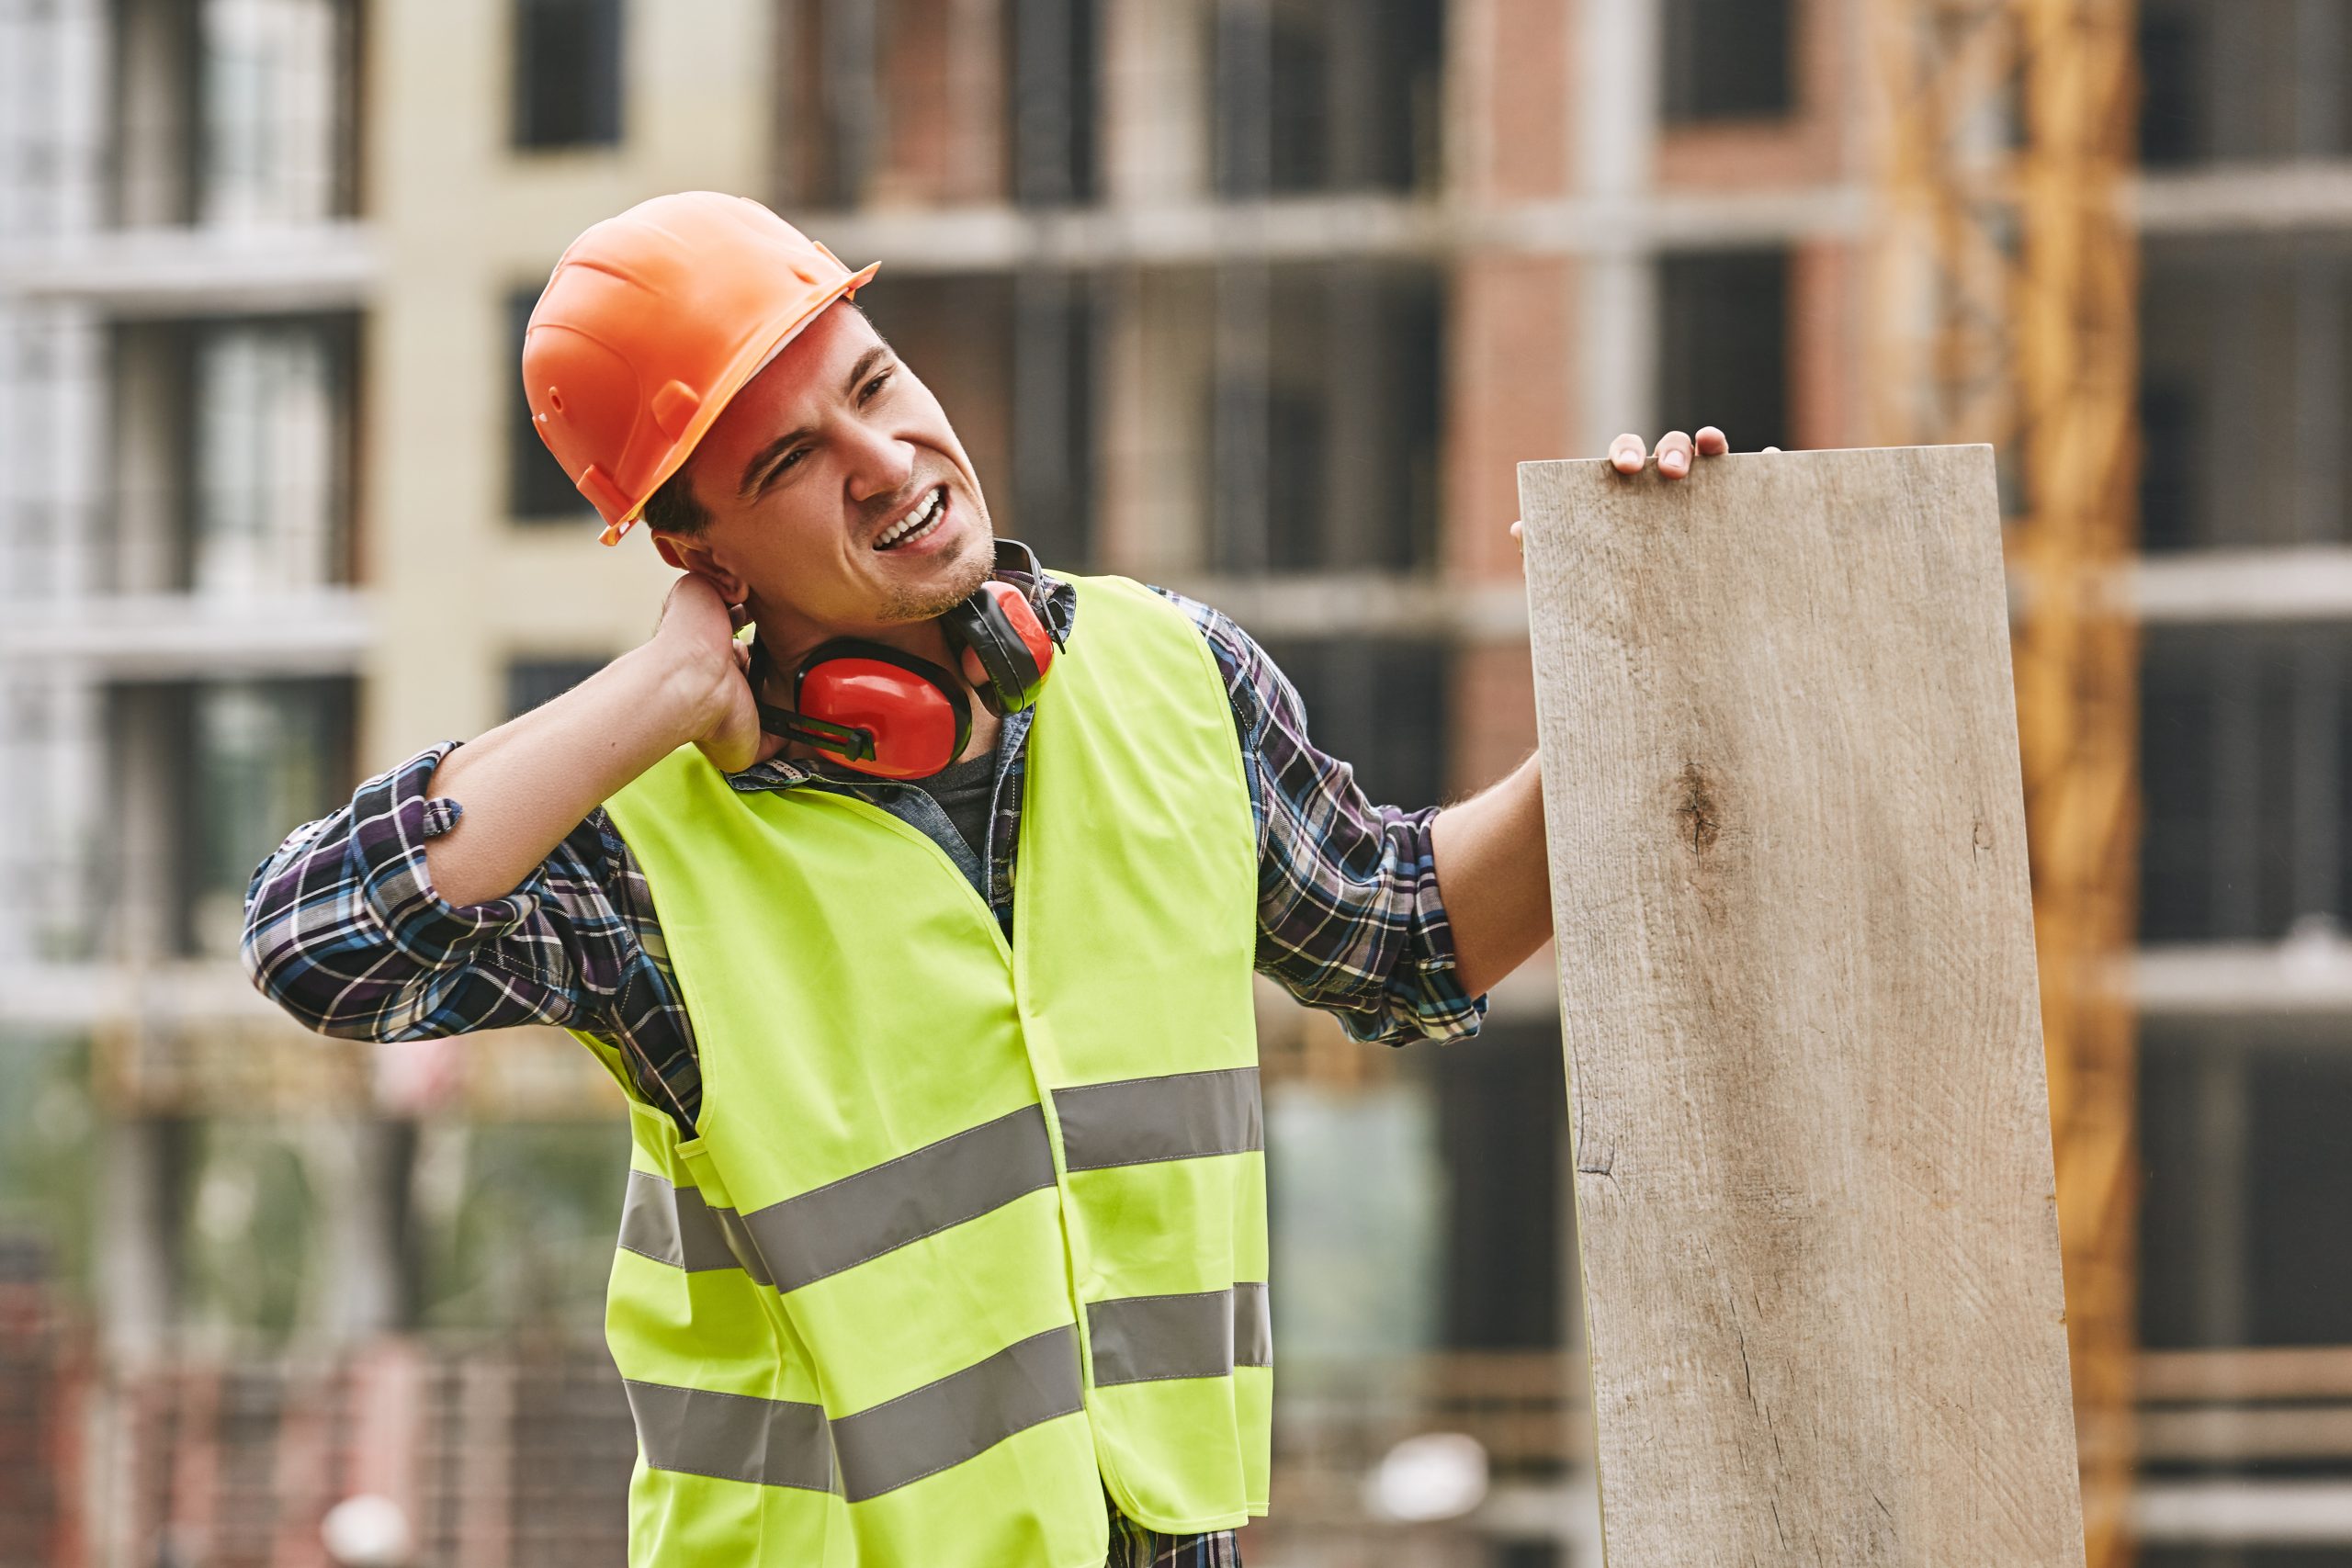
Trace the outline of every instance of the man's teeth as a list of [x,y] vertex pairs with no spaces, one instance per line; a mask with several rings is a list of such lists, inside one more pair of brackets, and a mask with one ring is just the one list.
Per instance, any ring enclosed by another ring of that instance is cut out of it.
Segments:
[[890,528],[876,541],[875,549],[886,549],[923,535],[935,525],[944,508],[944,489],[935,489],[922,506]]

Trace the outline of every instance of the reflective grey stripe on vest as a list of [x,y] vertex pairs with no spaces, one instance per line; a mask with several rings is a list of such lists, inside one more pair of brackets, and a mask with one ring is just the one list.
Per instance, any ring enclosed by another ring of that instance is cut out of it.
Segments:
[[976,1363],[875,1407],[827,1423],[821,1406],[624,1380],[647,1467],[766,1485],[842,1491],[850,1502],[865,1501],[976,1457],[1018,1432],[1083,1408],[1075,1325],[1064,1325],[1024,1339]]
[[1056,1112],[1061,1126],[1067,1168],[1074,1171],[1258,1150],[1263,1145],[1258,1068],[1249,1067],[1128,1079],[1052,1091]]
[[1239,1281],[1229,1290],[1184,1294],[1116,1299],[1089,1303],[1087,1312],[1096,1387],[1160,1380],[1227,1376],[1238,1365],[1263,1367],[1272,1365],[1272,1332],[1266,1284]]
[[[800,1195],[745,1214],[707,1203],[694,1188],[673,1188],[659,1177],[631,1170],[619,1246],[693,1272],[740,1264],[757,1280],[787,1292],[984,1214],[1055,1182],[1043,1108],[1034,1104]],[[1253,1067],[1129,1079],[1053,1091],[1069,1168],[1076,1171],[1259,1150],[1263,1145],[1258,1070]]]
[[1023,1340],[975,1364],[883,1404],[832,1421],[846,1496],[852,1503],[872,1498],[974,1457],[1021,1430],[1083,1409],[1076,1327],[1067,1325]]
[[741,1267],[761,1284],[771,1283],[740,1216],[731,1210],[707,1204],[696,1188],[676,1188],[658,1175],[630,1169],[618,1246],[625,1249],[690,1272]]
[[649,1469],[679,1472],[766,1485],[823,1491],[835,1490],[831,1448],[821,1406],[628,1380],[623,1380],[644,1460]]
[[1042,1107],[1031,1105],[827,1185],[749,1213],[743,1219],[779,1290],[789,1292],[1000,1208],[1030,1192],[1054,1185],[1055,1175]]

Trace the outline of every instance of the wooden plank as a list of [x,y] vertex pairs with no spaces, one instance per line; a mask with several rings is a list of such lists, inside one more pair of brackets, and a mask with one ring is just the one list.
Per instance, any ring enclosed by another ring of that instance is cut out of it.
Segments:
[[1997,505],[1988,446],[1711,457],[1685,480],[1619,476],[1600,461],[1522,464],[1520,473],[1605,1540],[1610,1568],[1801,1563],[2080,1568],[2084,1559]]

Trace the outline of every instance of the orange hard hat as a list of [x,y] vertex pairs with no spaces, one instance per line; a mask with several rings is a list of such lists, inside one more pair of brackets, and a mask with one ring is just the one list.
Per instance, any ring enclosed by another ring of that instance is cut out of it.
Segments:
[[709,191],[656,197],[587,230],[562,254],[530,318],[521,355],[526,399],[537,434],[604,521],[603,543],[614,545],[639,518],[646,499],[679,468],[734,395],[818,313],[869,281],[876,266],[852,273],[826,249],[753,200]]

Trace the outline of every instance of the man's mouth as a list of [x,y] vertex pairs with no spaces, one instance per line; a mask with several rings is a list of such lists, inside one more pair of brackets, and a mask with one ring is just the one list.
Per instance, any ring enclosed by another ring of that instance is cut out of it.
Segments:
[[920,540],[933,532],[944,518],[947,509],[946,486],[943,483],[933,490],[922,503],[877,536],[872,547],[877,551],[886,551]]

